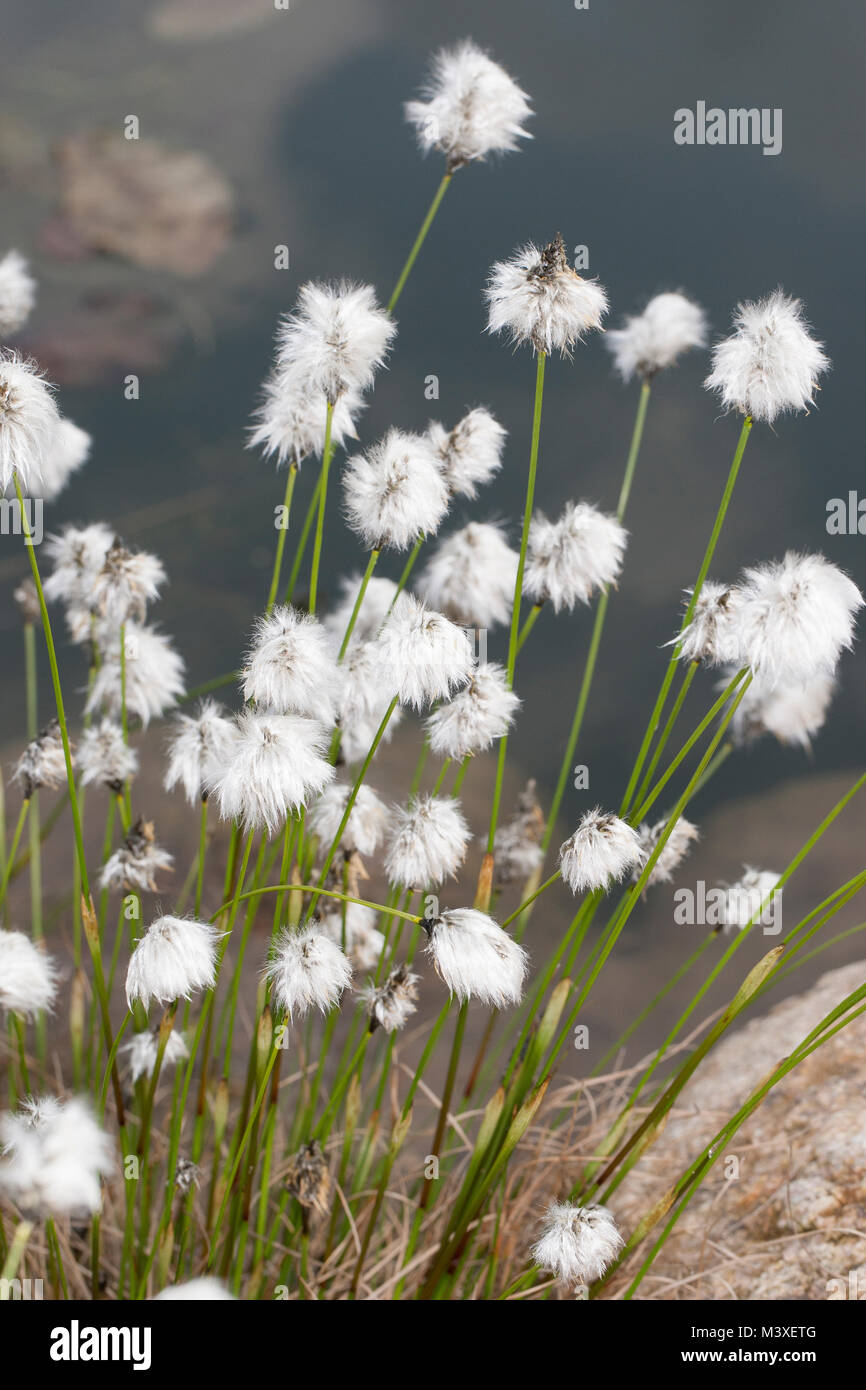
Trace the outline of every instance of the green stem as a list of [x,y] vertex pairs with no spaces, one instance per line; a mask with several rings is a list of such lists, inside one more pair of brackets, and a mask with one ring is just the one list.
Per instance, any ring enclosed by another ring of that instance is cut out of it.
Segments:
[[392,314],[405,286],[420,250],[429,231],[453,175],[453,171],[447,171],[441,181],[393,290],[387,306],[387,313]]
[[289,519],[294,488],[298,472],[298,463],[293,460],[289,467],[283,505],[285,516],[281,518],[281,524],[278,530],[278,534],[274,564],[266,611],[270,613],[274,606],[278,592],[286,537],[288,530]]
[[321,467],[317,520],[314,543],[311,571],[308,611],[313,615],[316,610],[318,582],[323,540],[324,521],[327,497],[328,477],[332,451],[333,402],[328,401],[326,409],[326,423],[324,444]]

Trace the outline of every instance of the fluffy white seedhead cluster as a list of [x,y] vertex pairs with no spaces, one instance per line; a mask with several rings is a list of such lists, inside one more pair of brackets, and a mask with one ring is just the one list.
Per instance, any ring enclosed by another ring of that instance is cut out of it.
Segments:
[[[324,393],[299,388],[293,380],[291,370],[287,373],[277,368],[264,384],[261,401],[254,413],[254,422],[248,442],[248,448],[261,448],[266,457],[274,457],[278,467],[284,463],[298,468],[307,456],[323,454],[326,433],[327,401]],[[347,392],[342,395],[333,408],[331,424],[332,447],[340,447],[347,439],[357,438],[356,420],[364,405],[357,393]]]
[[459,495],[472,499],[476,497],[478,487],[488,484],[501,467],[501,458],[507,433],[490,412],[481,406],[471,410],[449,431],[437,421],[430,421],[426,434],[450,495]]
[[[146,1030],[136,1034],[132,1040],[121,1047],[120,1052],[128,1058],[128,1065],[131,1079],[134,1085],[140,1078],[152,1076],[156,1066],[159,1048],[159,1032]],[[161,1070],[174,1065],[188,1057],[188,1048],[182,1033],[172,1030],[167,1039],[161,1064]]]
[[276,370],[284,388],[319,395],[334,406],[343,396],[358,397],[372,385],[376,370],[383,365],[397,327],[387,313],[377,305],[374,287],[342,281],[334,284],[310,282],[300,288],[296,310],[281,321],[277,334]]
[[509,547],[499,525],[472,522],[439,543],[417,581],[418,592],[426,602],[459,624],[481,628],[491,628],[510,619],[518,562],[518,554]]
[[102,710],[116,718],[121,716],[124,676],[127,712],[138,716],[143,727],[169,710],[184,693],[184,662],[172,647],[170,639],[152,626],[130,621],[125,626],[125,674],[121,668],[120,635],[117,629],[116,639],[101,648],[101,663],[92,683],[85,708],[89,714]]
[[434,55],[430,77],[422,92],[423,99],[405,103],[406,119],[415,129],[423,153],[436,149],[445,155],[449,173],[471,161],[484,159],[489,154],[511,152],[517,149],[519,140],[532,138],[522,125],[532,113],[528,97],[506,71],[469,39],[452,48],[441,50]]
[[244,711],[237,718],[238,730],[225,765],[215,772],[206,789],[216,795],[223,819],[239,821],[247,831],[266,829],[271,835],[282,826],[290,813],[295,813],[321,792],[335,774],[326,757],[327,737],[322,725],[314,720],[297,715],[273,715]]
[[[676,822],[645,883],[646,888],[656,884],[670,882],[675,871],[699,837],[698,828],[684,817],[680,817]],[[646,862],[655,850],[667,825],[667,817],[652,825],[642,824],[637,828],[641,849],[641,862]],[[635,867],[632,875],[635,880],[640,876],[641,863]]]
[[530,529],[523,583],[524,594],[536,603],[551,602],[556,612],[564,608],[572,609],[577,602],[588,602],[595,591],[617,581],[621,569],[628,533],[615,518],[584,502],[567,504],[560,517],[553,522],[538,511],[533,518]]
[[416,1009],[418,976],[412,973],[404,963],[393,970],[382,985],[378,987],[370,982],[358,992],[370,1014],[370,1028],[381,1027],[386,1033],[392,1033],[403,1027]]
[[462,1003],[475,997],[488,1007],[500,1008],[520,1002],[528,966],[528,955],[488,914],[472,909],[446,910],[433,920],[424,923],[428,936],[427,952],[444,984]]
[[80,1097],[64,1102],[48,1097],[28,1100],[19,1112],[0,1115],[0,1193],[16,1203],[32,1220],[54,1215],[85,1216],[99,1211],[101,1204],[101,1180],[113,1170],[111,1140],[94,1118],[88,1102]]
[[385,860],[385,867],[390,883],[406,888],[421,890],[438,885],[456,874],[464,859],[471,835],[457,799],[422,795],[411,800],[408,807],[393,807],[391,833]]
[[315,1007],[325,1013],[337,1004],[344,989],[349,986],[351,979],[351,963],[338,945],[314,923],[301,929],[285,931],[277,940],[265,972],[278,1008],[291,1018],[296,1014],[303,1015]]
[[124,739],[122,727],[118,722],[106,717],[82,731],[76,754],[76,766],[84,785],[102,784],[108,787],[116,794],[120,792],[124,783],[132,779],[138,772],[138,754]]
[[615,367],[625,382],[637,375],[646,380],[651,378],[659,371],[671,367],[685,351],[705,346],[707,339],[707,319],[702,308],[678,291],[660,294],[651,299],[641,314],[627,317],[622,328],[608,331],[604,342],[613,355]]
[[37,1013],[51,1009],[56,998],[58,973],[54,960],[34,944],[31,939],[21,932],[0,929],[0,1008],[9,1013],[28,1018],[34,1017]]
[[8,488],[17,472],[23,494],[38,493],[44,471],[46,454],[56,433],[60,419],[52,392],[35,364],[14,353],[0,350],[0,493]]
[[215,981],[217,947],[222,934],[209,923],[163,915],[155,920],[137,944],[130,959],[126,981],[126,995],[130,1010],[137,999],[147,1008],[152,999],[163,1005],[179,999],[189,999],[193,993],[211,988]]
[[[372,788],[362,783],[359,788],[346,825],[341,834],[340,845],[347,852],[357,851],[363,856],[373,855],[384,837],[388,819],[387,807]],[[326,848],[331,844],[341,825],[351,790],[347,784],[332,783],[309,808],[307,825]]]
[[724,924],[726,928],[735,931],[747,928],[753,920],[759,918],[764,902],[771,899],[779,880],[780,875],[774,871],[757,870],[745,865],[743,874],[737,882],[727,887],[724,905]]
[[152,823],[139,818],[125,838],[123,845],[108,858],[101,872],[100,879],[101,888],[122,891],[157,891],[156,877],[158,873],[171,871],[174,857],[157,844]]
[[335,646],[329,632],[311,615],[302,613],[290,606],[278,606],[257,621],[253,640],[241,678],[244,700],[253,701],[262,712],[277,714],[294,713],[314,717],[327,724],[334,721],[338,677]]
[[347,523],[369,549],[388,547],[401,551],[413,545],[421,535],[436,534],[448,507],[448,490],[428,438],[392,428],[384,437],[365,454],[355,455],[347,460],[343,475],[344,503]]
[[62,492],[71,477],[82,467],[89,457],[93,441],[90,435],[70,420],[64,418],[59,420],[50,444],[45,451],[40,489],[43,500],[52,501]]
[[474,669],[468,683],[449,700],[439,705],[425,722],[431,751],[440,757],[458,760],[485,751],[508,732],[520,703],[519,697],[509,688],[505,671],[498,664],[482,663]]
[[203,1276],[186,1282],[168,1286],[159,1293],[155,1295],[153,1301],[236,1301],[235,1297],[221,1281],[211,1276]]
[[116,538],[107,551],[100,569],[94,577],[90,595],[90,610],[110,627],[117,628],[131,620],[141,624],[145,621],[148,604],[156,600],[166,579],[165,570],[158,558],[146,552],[132,552]]
[[95,523],[85,527],[68,526],[58,535],[49,536],[45,544],[45,550],[53,565],[52,572],[44,581],[44,592],[47,600],[61,602],[68,607],[88,610],[96,578],[115,539],[113,530],[102,523]]
[[164,779],[166,791],[180,785],[190,805],[195,805],[207,797],[209,787],[219,776],[231,756],[238,734],[237,724],[229,717],[221,704],[211,699],[202,699],[194,716],[178,715],[173,722],[168,741],[169,760]]
[[348,958],[352,969],[359,972],[375,970],[378,966],[386,943],[385,935],[376,927],[378,916],[374,909],[358,903],[345,903],[345,922],[343,918],[342,904],[323,912],[319,925],[322,933],[343,950]]
[[554,241],[541,250],[531,244],[524,246],[510,260],[493,265],[485,292],[488,304],[488,331],[492,333],[507,332],[513,343],[530,345],[536,353],[558,351],[564,356],[570,356],[573,348],[591,330],[600,328],[608,306],[606,293],[598,283],[581,278],[569,264],[562,238],[558,233]]
[[518,798],[515,814],[508,822],[497,829],[494,844],[495,877],[497,886],[502,887],[515,882],[525,883],[543,864],[544,853],[541,843],[545,829],[545,819],[536,794],[536,782],[531,778]]
[[611,1212],[605,1207],[598,1205],[583,1207],[568,1202],[551,1204],[547,1209],[540,1238],[532,1247],[531,1254],[540,1269],[553,1274],[570,1287],[589,1285],[601,1277],[618,1254],[624,1243]]
[[[338,723],[341,733],[341,751],[346,763],[354,763],[366,755],[394,696],[398,693],[399,682],[392,666],[387,663],[377,640],[370,640],[351,644],[341,666],[341,685],[339,695]],[[401,709],[397,705],[385,727],[383,739],[389,741],[402,715]]]
[[54,718],[27,746],[15,765],[11,780],[22,788],[23,797],[28,800],[39,787],[55,788],[65,782],[67,777],[64,750],[58,721]]
[[420,711],[437,699],[447,698],[470,678],[473,667],[473,653],[468,633],[412,596],[404,592],[398,598],[375,643],[375,651],[388,675],[384,684],[394,688],[401,704],[408,704]]
[[0,339],[16,333],[25,325],[35,305],[37,285],[30,273],[26,259],[13,249],[0,258]]
[[[376,637],[397,595],[397,585],[392,579],[374,576],[369,577],[350,640],[352,647]],[[339,602],[323,619],[324,625],[337,643],[341,645],[353,613],[363,576],[357,573],[341,578],[341,597]]]
[[813,339],[805,318],[802,302],[786,295],[780,288],[763,300],[738,304],[734,317],[734,332],[713,349],[713,369],[704,386],[718,393],[724,406],[759,420],[772,421],[784,411],[805,411],[812,403],[819,376],[831,366],[822,344]]
[[621,879],[642,862],[642,850],[640,837],[634,829],[615,814],[603,812],[598,806],[583,816],[575,832],[560,848],[560,867],[563,878],[574,893],[599,890],[604,891],[614,882]]
[[746,569],[739,583],[726,590],[721,585],[709,585],[706,599],[702,590],[694,618],[681,636],[681,654],[688,659],[701,659],[710,664],[730,664],[736,668],[748,666],[766,690],[783,683],[803,686],[821,676],[832,678],[842,651],[852,648],[856,614],[864,604],[860,591],[844,572],[818,554],[804,555],[789,551],[782,560]]
[[[772,734],[782,745],[794,745],[809,749],[813,739],[823,727],[836,687],[835,679],[823,672],[802,684],[769,686],[757,679],[751,682],[736,710],[731,725],[733,735],[738,744],[747,743],[764,734]],[[735,672],[732,668],[718,686],[720,690],[725,688]]]

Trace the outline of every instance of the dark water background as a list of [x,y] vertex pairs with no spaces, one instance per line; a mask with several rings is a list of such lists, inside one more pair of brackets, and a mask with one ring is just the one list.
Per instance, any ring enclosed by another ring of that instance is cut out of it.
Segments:
[[[866,586],[866,537],[828,537],[826,501],[860,487],[865,495],[863,420],[863,13],[860,4],[593,0],[579,12],[567,0],[293,0],[287,13],[267,1],[211,5],[210,15],[230,12],[251,22],[229,32],[162,38],[154,21],[209,7],[95,0],[0,5],[0,244],[30,253],[42,288],[28,340],[82,383],[81,363],[108,332],[103,308],[140,294],[148,310],[118,327],[108,312],[113,348],[82,384],[62,384],[62,409],[95,436],[94,459],[56,505],[52,525],[68,520],[117,520],[131,541],[155,550],[167,562],[171,584],[155,615],[183,651],[191,684],[233,666],[266,591],[282,480],[243,447],[276,322],[306,278],[344,275],[374,283],[385,300],[441,173],[437,158],[421,159],[401,115],[401,103],[417,92],[429,52],[466,35],[487,46],[533,96],[532,136],[520,153],[457,175],[397,311],[398,345],[362,420],[362,444],[392,425],[421,430],[432,412],[450,425],[472,404],[487,404],[510,431],[502,475],[473,507],[456,507],[449,528],[473,516],[511,520],[516,540],[531,423],[532,360],[485,336],[481,289],[491,262],[561,229],[568,245],[587,244],[591,268],[610,292],[613,324],[660,289],[683,288],[707,307],[715,335],[726,331],[737,298],[757,297],[780,284],[803,299],[835,365],[810,415],[755,429],[713,572],[732,579],[742,564],[781,555],[789,547],[823,551]],[[738,431],[700,387],[708,365],[704,353],[657,382],[628,519],[633,534],[620,590],[613,601],[579,759],[591,767],[591,797],[570,793],[563,816],[572,823],[588,804],[617,802],[666,659],[660,645],[674,632],[681,589],[693,579],[714,514]],[[125,115],[136,113],[144,136],[202,152],[225,174],[237,199],[234,235],[226,251],[204,275],[181,278],[116,259],[64,260],[48,253],[44,227],[55,212],[52,144],[86,127],[121,130]],[[861,650],[841,664],[840,693],[811,757],[766,743],[731,760],[701,797],[704,843],[694,870],[734,877],[744,859],[778,867],[862,765],[866,658]],[[637,396],[617,381],[599,337],[547,373],[538,500],[550,513],[571,496],[614,508]],[[525,710],[512,746],[517,775],[535,774],[549,795],[576,692],[592,615],[541,615],[522,669]],[[673,111],[701,100],[720,106],[782,107],[785,148],[772,159],[756,148],[678,148],[673,142]],[[15,748],[25,727],[12,604],[0,605],[7,659],[0,670],[6,744]],[[828,890],[862,866],[862,816],[856,806],[826,872]],[[339,521],[339,487],[332,489],[325,563],[344,573],[358,565],[360,554]],[[0,582],[7,592],[24,567],[14,540],[2,538]],[[123,400],[123,378],[139,371],[143,394],[137,403]],[[288,244],[291,268],[272,267],[275,244]],[[424,378],[440,377],[440,401],[424,400]],[[308,466],[299,487],[299,511],[314,478]],[[504,656],[505,636],[493,634],[489,654]],[[653,909],[663,930],[670,903]]]

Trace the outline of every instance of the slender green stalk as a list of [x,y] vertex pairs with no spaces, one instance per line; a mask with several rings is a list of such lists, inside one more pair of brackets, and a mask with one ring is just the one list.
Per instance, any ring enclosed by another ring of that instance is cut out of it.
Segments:
[[299,576],[312,526],[317,513],[322,486],[322,474],[320,470],[308,505],[294,557],[287,587],[283,601],[286,605],[291,602]]
[[387,307],[388,314],[392,314],[401,295],[417,258],[453,176],[453,170],[447,170],[440,183],[392,292]]
[[269,614],[274,606],[279,588],[285,542],[288,529],[293,492],[298,472],[298,464],[294,459],[289,466],[283,504],[285,515],[280,518],[281,524],[278,529],[278,534],[274,564],[268,597],[266,610]]
[[308,610],[313,615],[316,610],[319,572],[321,559],[329,471],[332,453],[332,429],[334,405],[329,401],[326,408],[326,421],[324,445],[322,457],[318,503],[317,523],[315,533],[311,571]]
[[367,566],[361,582],[350,619],[341,643],[337,662],[343,662],[363,601],[369,582],[381,553],[380,548],[374,548],[370,554]]

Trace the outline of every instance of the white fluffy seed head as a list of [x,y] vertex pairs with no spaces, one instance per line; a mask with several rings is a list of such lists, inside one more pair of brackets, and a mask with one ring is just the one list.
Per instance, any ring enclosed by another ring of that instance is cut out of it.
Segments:
[[422,91],[422,99],[405,103],[406,120],[415,128],[420,148],[425,153],[435,149],[446,155],[449,173],[471,161],[484,159],[490,154],[511,152],[517,149],[519,140],[532,138],[521,124],[533,114],[528,97],[506,71],[469,39],[452,48],[439,50],[433,57],[430,77]]
[[854,582],[840,569],[818,554],[804,555],[789,551],[782,560],[745,570],[739,587],[742,595],[735,619],[740,652],[731,658],[737,665],[747,665],[767,688],[786,682],[804,684],[821,675],[832,676],[842,652],[853,647],[856,614],[863,605],[863,597]]
[[94,1214],[101,1207],[101,1180],[113,1170],[112,1145],[109,1137],[96,1121],[87,1100],[74,1097],[63,1103],[48,1097],[28,1100],[19,1112],[0,1115],[0,1192],[16,1203],[32,1220],[54,1215],[67,1215],[74,1218]]
[[528,954],[488,915],[474,909],[445,910],[435,919],[424,924],[428,934],[427,952],[444,984],[462,1003],[475,997],[488,1007],[499,1008],[520,1002],[528,966]]
[[374,644],[375,650],[387,675],[384,683],[395,690],[401,704],[408,704],[421,711],[436,699],[448,698],[454,690],[469,680],[473,667],[472,647],[467,632],[405,592],[400,595]]
[[70,420],[64,418],[59,420],[49,447],[45,451],[40,491],[44,501],[52,501],[63,491],[72,476],[82,467],[89,457],[92,444],[91,436]]
[[27,260],[14,249],[7,252],[0,260],[0,339],[16,333],[25,325],[35,305],[37,285],[30,273]]
[[169,760],[164,779],[165,790],[172,790],[178,783],[182,788],[188,802],[194,806],[207,796],[207,789],[220,774],[231,755],[239,732],[235,721],[229,717],[221,704],[211,699],[202,699],[194,716],[177,715],[172,724],[168,742]]
[[423,795],[413,799],[406,808],[393,807],[391,832],[385,863],[389,881],[393,884],[422,891],[439,885],[447,879],[455,876],[464,859],[471,835],[458,801],[454,799]]
[[[363,641],[350,646],[340,668],[341,676],[338,719],[341,735],[341,753],[346,763],[353,763],[366,756],[399,684],[392,668],[384,664],[383,657],[375,641]],[[403,714],[399,704],[391,714],[383,734],[384,741],[389,742]]]
[[[388,818],[387,807],[372,788],[362,783],[358,789],[356,798],[340,840],[340,847],[349,853],[356,851],[366,857],[375,853],[384,836]],[[350,786],[344,783],[331,783],[308,809],[307,823],[310,829],[319,839],[322,846],[329,846],[340,828],[351,790]]]
[[393,970],[383,984],[378,987],[371,981],[358,992],[370,1014],[370,1028],[382,1027],[385,1032],[392,1033],[403,1027],[416,1008],[418,976],[412,973],[404,963]]
[[673,365],[684,352],[704,346],[707,340],[707,319],[702,308],[678,291],[660,294],[651,299],[641,314],[627,317],[622,329],[608,330],[605,336],[605,345],[612,353],[616,369],[625,382],[637,375],[646,380],[652,378],[657,372]]
[[420,596],[434,608],[461,625],[490,628],[508,621],[511,612],[518,562],[518,554],[508,546],[500,527],[492,524],[473,522],[439,542],[416,583]]
[[244,700],[252,700],[262,712],[280,714],[295,713],[317,718],[323,723],[333,723],[338,679],[335,647],[332,637],[313,615],[302,613],[290,606],[278,606],[257,620],[252,643],[241,678]]
[[[397,585],[392,579],[373,575],[369,579],[350,639],[350,648],[355,648],[358,644],[369,640],[377,635],[394,601],[397,591]],[[339,603],[323,619],[324,624],[334,640],[341,645],[353,613],[363,576],[357,572],[340,580],[341,596]]]
[[[159,1032],[146,1030],[136,1034],[132,1040],[121,1047],[120,1052],[128,1058],[128,1066],[133,1084],[143,1077],[152,1076],[156,1066],[159,1047]],[[188,1048],[182,1033],[172,1030],[166,1041],[161,1064],[161,1070],[178,1063],[188,1057]]]
[[126,981],[126,993],[129,1009],[137,999],[147,1008],[152,1000],[164,1005],[179,999],[189,999],[193,993],[211,988],[215,980],[217,946],[222,934],[209,923],[163,915],[155,920],[137,944],[130,960]]
[[724,904],[724,928],[730,931],[744,930],[755,920],[759,919],[764,903],[773,898],[780,875],[773,871],[758,870],[744,865],[744,871],[740,879],[736,883],[727,886]]
[[10,485],[16,472],[24,494],[39,495],[46,454],[55,435],[60,419],[51,389],[34,363],[26,360],[16,353],[0,350],[0,492],[4,492]]
[[802,303],[778,289],[763,300],[738,304],[734,317],[734,332],[713,349],[713,369],[704,386],[718,393],[724,407],[769,422],[785,411],[805,411],[812,403],[819,376],[831,366],[822,345],[811,336]]
[[574,893],[599,890],[604,891],[614,882],[621,879],[641,862],[642,855],[640,838],[635,830],[620,818],[597,807],[583,816],[575,832],[560,848],[560,866],[563,878]]
[[437,421],[430,421],[426,434],[450,495],[460,495],[473,500],[479,487],[488,484],[501,467],[501,458],[507,433],[490,412],[481,406],[471,410],[449,431]]
[[49,536],[44,548],[53,565],[52,573],[45,579],[43,586],[46,600],[89,607],[93,584],[104,563],[106,555],[114,540],[114,531],[102,523],[95,523],[85,527],[66,526],[60,534]]
[[300,929],[286,931],[278,938],[266,971],[274,999],[280,1010],[291,1018],[296,1014],[303,1015],[315,1007],[324,1013],[336,1005],[343,991],[351,982],[351,963],[338,945],[314,923]]
[[83,730],[76,751],[76,766],[84,785],[103,784],[117,794],[122,788],[124,783],[132,779],[138,773],[138,756],[136,751],[127,744],[120,724],[109,718],[105,718]]
[[438,756],[458,760],[485,751],[508,732],[520,703],[519,697],[510,689],[503,668],[493,663],[483,663],[474,669],[468,683],[451,698],[438,706],[425,722],[431,751]]
[[544,851],[541,845],[545,829],[545,819],[537,797],[536,781],[531,778],[519,796],[514,814],[509,821],[497,829],[494,844],[495,882],[500,887],[516,882],[525,883],[533,873],[540,869],[544,858]]
[[597,282],[582,279],[569,264],[562,238],[558,233],[553,242],[541,250],[532,244],[525,245],[510,260],[493,265],[485,292],[488,305],[488,333],[507,332],[514,343],[530,345],[536,353],[558,351],[567,358],[589,330],[600,329],[608,304],[606,293]]
[[[809,750],[812,740],[823,728],[836,686],[835,678],[825,673],[820,673],[803,684],[768,686],[760,680],[752,680],[735,712],[731,725],[733,736],[738,744],[748,743],[764,734],[772,734],[782,745],[797,745]],[[731,668],[719,684],[719,690],[724,689],[736,672]]]
[[281,828],[290,814],[295,814],[323,790],[334,775],[334,768],[326,761],[327,736],[323,726],[311,719],[296,715],[269,715],[246,711],[237,716],[238,732],[225,766],[214,774],[206,789],[217,796],[222,818],[240,822],[246,831],[266,829],[271,835]]
[[688,662],[699,661],[711,666],[737,662],[741,649],[738,615],[743,593],[737,587],[706,580],[701,589],[690,621],[681,632],[666,645],[678,645],[680,659]]
[[[378,915],[374,909],[359,903],[336,904],[322,914],[319,926],[321,932],[344,951],[349,960],[352,970],[360,972],[374,970],[379,964],[386,942],[385,936],[376,926]],[[343,918],[342,907],[345,906],[345,922]]]
[[160,590],[166,579],[164,567],[158,558],[146,552],[131,552],[120,541],[114,540],[104,557],[103,565],[94,578],[90,599],[91,610],[110,627],[119,627],[130,620],[143,623],[146,617],[147,605],[158,598]]
[[[684,817],[679,817],[644,885],[645,889],[656,884],[670,882],[676,869],[688,853],[691,845],[699,839],[699,829]],[[643,824],[637,828],[642,853],[641,862],[646,862],[655,850],[667,825],[667,817],[652,825]],[[632,876],[636,881],[640,875],[640,862],[632,872]]]
[[277,372],[285,389],[322,395],[334,405],[346,394],[357,396],[372,385],[376,371],[384,362],[397,327],[388,314],[377,305],[374,287],[342,281],[334,284],[310,282],[300,288],[296,311],[282,320],[277,333]]
[[236,1301],[234,1296],[221,1281],[211,1276],[202,1276],[185,1282],[168,1286],[154,1296],[153,1301]]
[[343,475],[344,505],[348,524],[369,549],[387,547],[405,551],[422,535],[435,535],[447,510],[448,490],[428,439],[393,428],[365,454],[355,455],[347,460]]
[[57,992],[58,972],[53,959],[33,943],[30,938],[20,932],[0,929],[0,1007],[9,1013],[28,1018],[52,1008]]
[[[169,639],[152,626],[128,621],[125,630],[125,684],[127,712],[137,715],[144,727],[167,711],[184,692],[184,663],[173,649]],[[101,663],[92,684],[85,708],[88,713],[102,711],[119,718],[122,708],[122,680],[119,630],[100,640]]]
[[100,873],[100,886],[105,890],[152,892],[157,890],[156,878],[159,873],[172,871],[173,857],[157,844],[153,823],[139,817],[126,836],[123,845],[108,858]]
[[21,787],[23,795],[28,800],[39,787],[56,788],[67,780],[65,756],[58,720],[53,719],[27,746],[15,765],[11,779],[13,783]]
[[523,584],[524,593],[536,603],[551,602],[557,612],[564,608],[572,609],[577,602],[588,603],[594,592],[616,581],[621,569],[628,533],[615,518],[584,502],[568,503],[557,521],[551,521],[539,511],[531,522]]
[[589,1285],[601,1277],[618,1254],[624,1243],[609,1209],[599,1205],[583,1207],[567,1202],[550,1204],[546,1212],[539,1240],[532,1247],[531,1254],[539,1268],[552,1274],[571,1287]]
[[[326,432],[327,400],[324,393],[297,387],[290,370],[288,374],[277,370],[269,378],[262,389],[262,398],[254,413],[254,420],[247,447],[262,449],[266,457],[274,457],[278,467],[284,464],[297,467],[310,455],[322,455]],[[333,408],[331,427],[332,447],[340,447],[346,440],[357,438],[355,423],[364,404],[356,392],[345,392]]]

